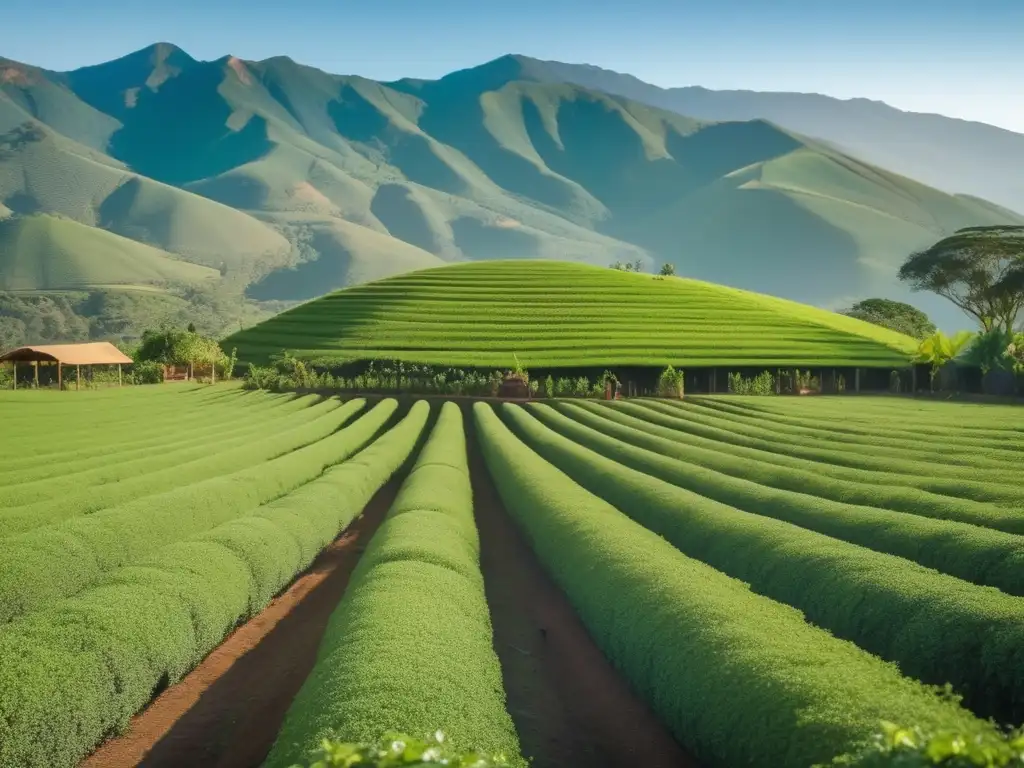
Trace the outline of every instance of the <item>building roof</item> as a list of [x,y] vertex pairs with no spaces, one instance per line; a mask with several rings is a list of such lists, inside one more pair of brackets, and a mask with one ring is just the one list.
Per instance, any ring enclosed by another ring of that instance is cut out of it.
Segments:
[[0,362],[21,362],[44,361],[59,362],[66,365],[129,364],[134,362],[109,342],[95,342],[76,344],[32,346],[19,347],[0,356]]

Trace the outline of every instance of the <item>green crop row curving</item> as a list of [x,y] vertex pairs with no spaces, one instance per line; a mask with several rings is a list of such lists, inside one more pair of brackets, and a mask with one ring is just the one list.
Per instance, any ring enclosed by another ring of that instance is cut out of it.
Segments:
[[[926,488],[898,485],[899,475],[858,474],[850,468],[836,469],[832,466],[773,453],[766,448],[757,450],[738,448],[703,435],[692,435],[687,431],[669,426],[675,420],[668,416],[662,424],[659,414],[628,402],[629,409],[584,402],[583,408],[609,422],[632,428],[628,441],[634,442],[644,434],[679,444],[671,448],[663,442],[657,450],[671,450],[673,456],[719,471],[755,480],[764,485],[817,496],[831,501],[876,507],[939,519],[960,521],[1012,533],[1024,533],[1024,519],[1013,510],[992,502],[943,495],[934,491],[948,490],[952,494],[956,489],[947,487],[941,479],[932,484],[926,476],[918,482]],[[1003,486],[963,481],[962,495],[1006,498],[1001,492]]]
[[550,427],[616,461],[699,494],[740,509],[781,520],[880,551],[899,556],[977,584],[995,587],[1013,595],[1024,595],[1024,543],[1019,535],[951,520],[941,520],[878,507],[845,504],[812,494],[829,481],[808,473],[807,486],[801,490],[783,490],[764,483],[762,468],[751,462],[745,474],[741,465],[724,472],[710,469],[716,462],[676,451],[673,443],[566,404],[557,404],[558,414],[540,408],[533,412]]
[[320,648],[317,663],[289,711],[275,745],[264,765],[268,768],[285,768],[304,758],[327,737],[349,742],[373,742],[388,730],[424,735],[441,728],[456,748],[504,754],[512,765],[523,766],[515,730],[506,709],[500,666],[492,645],[492,630],[479,563],[479,549],[461,413],[454,403],[445,403],[429,439],[380,529],[363,555],[342,602],[332,616]]
[[598,645],[684,746],[708,766],[749,766],[753,768],[802,768],[852,749],[872,735],[881,720],[903,719],[936,729],[960,729],[969,734],[990,729],[954,703],[900,675],[896,667],[807,623],[797,610],[751,592],[746,585],[688,557],[558,471],[519,441],[485,403],[474,406],[484,456],[504,503],[524,531],[536,554],[566,594]]
[[[690,467],[649,453],[651,465],[644,463],[644,451],[629,446],[626,461],[609,459],[549,429],[517,406],[506,404],[502,413],[530,447],[578,483],[676,546],[680,551],[748,584],[754,591],[802,610],[809,620],[883,658],[898,663],[905,674],[940,686],[950,682],[975,712],[1009,722],[1024,718],[1024,668],[1015,660],[1024,644],[1024,599],[954,578],[905,560],[780,521],[740,510],[669,483],[687,477]],[[545,406],[538,406],[532,413],[552,412]],[[652,465],[661,471],[648,472]]]
[[371,497],[408,458],[426,424],[430,407],[420,402],[398,424],[352,458],[275,501],[199,535],[160,547],[134,564],[105,574],[89,589],[0,627],[0,765],[30,768],[60,768],[73,766],[105,737],[126,727],[129,718],[146,705],[158,686],[176,682],[204,658],[239,622],[256,613],[360,514]]
[[[162,545],[208,530],[219,524],[242,515],[318,477],[326,467],[343,461],[370,442],[397,409],[397,401],[386,399],[348,427],[334,432],[366,404],[356,399],[337,409],[329,431],[305,446],[270,461],[262,461],[240,471],[190,484],[183,477],[179,488],[160,494],[139,498],[119,506],[0,540],[0,621],[6,621],[25,612],[37,609],[58,598],[73,595],[112,569],[131,564]],[[323,431],[319,421],[306,429]]]
[[[105,462],[92,468],[78,471],[69,463],[50,464],[53,476],[19,482],[0,487],[0,537],[17,532],[8,515],[9,509],[28,505],[25,516],[36,525],[56,518],[38,509],[60,507],[62,517],[97,509],[94,502],[88,506],[77,501],[90,502],[114,482],[120,490],[138,482],[147,482],[147,491],[157,486],[154,475],[162,471],[169,488],[177,484],[176,478],[183,476],[198,479],[197,473],[205,472],[207,477],[234,471],[251,463],[250,455],[253,444],[262,444],[271,450],[283,432],[294,429],[315,418],[323,411],[310,409],[316,398],[303,398],[306,414],[288,409],[249,415],[222,408],[210,408],[209,419],[203,430],[179,432],[177,428],[164,431],[169,437],[180,434],[191,434],[192,438],[177,446],[169,442],[158,449],[138,453],[124,458],[104,456]],[[62,500],[47,507],[42,502],[58,497]]]

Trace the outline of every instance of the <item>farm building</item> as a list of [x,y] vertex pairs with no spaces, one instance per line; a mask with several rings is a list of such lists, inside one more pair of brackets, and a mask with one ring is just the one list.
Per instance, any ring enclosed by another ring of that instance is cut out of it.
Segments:
[[134,361],[108,342],[95,342],[74,344],[30,346],[19,347],[0,356],[0,363],[10,363],[14,369],[14,388],[18,386],[18,365],[32,368],[32,383],[39,387],[41,370],[49,372],[49,377],[44,372],[44,378],[52,379],[61,389],[63,387],[65,367],[74,367],[76,388],[81,386],[82,366],[90,367],[96,365],[117,366],[120,380],[121,366],[130,364]]
[[818,380],[821,391],[888,389],[895,370],[907,389],[912,385],[917,342],[907,336],[830,311],[774,297],[690,279],[639,274],[567,262],[521,260],[463,263],[410,273],[338,291],[292,309],[225,340],[224,348],[237,347],[240,362],[262,364],[284,351],[317,367],[350,370],[373,360],[458,368],[507,369],[519,363],[533,375],[597,374],[610,369],[634,395],[653,386],[659,372],[668,365],[685,370],[685,389],[692,392],[726,392],[730,373],[752,376],[767,370],[779,381],[800,371]]

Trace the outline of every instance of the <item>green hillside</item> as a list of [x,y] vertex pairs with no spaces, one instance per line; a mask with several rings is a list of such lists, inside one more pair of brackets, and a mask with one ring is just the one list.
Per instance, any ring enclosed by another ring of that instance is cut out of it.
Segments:
[[[670,261],[682,275],[832,308],[871,295],[913,301],[948,326],[963,322],[941,299],[906,293],[894,275],[905,256],[963,226],[1023,222],[1022,216],[977,198],[947,194],[843,154],[830,146],[764,121],[711,123],[549,78],[527,60],[508,58],[433,81],[380,82],[322,72],[280,56],[255,63],[228,56],[205,63],[164,42],[117,60],[67,73],[53,73],[5,60],[0,70],[0,211],[22,217],[53,213],[161,250],[185,261],[218,270],[223,279],[218,308],[225,324],[365,281],[444,263],[525,258],[605,264],[640,261],[647,270]],[[133,282],[131,268],[114,283]]]
[[664,278],[578,264],[531,260],[459,264],[420,271],[346,289],[302,305],[225,339],[225,348],[237,347],[241,361],[263,363],[286,350],[302,359],[338,362],[383,359],[452,366],[513,367],[516,356],[525,366],[552,367],[647,365],[720,366],[906,366],[917,345],[911,338],[828,311],[776,298],[689,279]]
[[12,217],[0,221],[0,291],[43,291],[100,288],[115,286],[146,286],[161,287],[174,284],[191,284],[219,280],[221,275],[215,270],[182,261],[167,253],[106,231],[48,215]]

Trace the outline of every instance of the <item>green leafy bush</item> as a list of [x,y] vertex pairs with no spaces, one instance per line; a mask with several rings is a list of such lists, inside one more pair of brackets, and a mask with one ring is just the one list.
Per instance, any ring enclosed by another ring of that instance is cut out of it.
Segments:
[[936,765],[945,768],[1005,768],[1024,765],[1024,732],[1018,731],[1007,734],[965,734],[952,731],[926,732],[918,727],[907,728],[883,721],[881,730],[866,747],[851,754],[839,756],[826,766],[818,766],[814,768],[928,768]]
[[479,540],[473,513],[473,502],[461,411],[455,403],[445,403],[429,438],[384,521],[361,558],[343,598],[332,615],[319,649],[317,662],[291,706],[265,767],[283,768],[327,737],[365,743],[389,728],[416,733],[440,725],[459,748],[479,747],[504,753],[517,767],[523,767],[514,726],[507,712],[499,661],[494,651],[490,618],[479,560]]
[[739,373],[730,373],[728,377],[728,391],[733,394],[742,395],[751,395],[764,396],[776,394],[776,379],[770,372],[765,371],[752,378],[745,378]]
[[320,749],[314,756],[314,762],[307,765],[297,764],[291,768],[405,768],[413,766],[443,765],[449,768],[511,768],[511,764],[501,756],[491,756],[476,752],[465,752],[454,749],[446,744],[443,732],[439,731],[426,739],[419,739],[397,733],[385,734],[379,742],[370,744],[348,743],[325,739]]
[[670,365],[660,374],[658,381],[657,388],[659,396],[671,398],[682,398],[684,394],[684,375],[682,370],[678,371]]
[[751,591],[747,585],[687,556],[557,470],[520,441],[485,402],[473,406],[482,453],[502,499],[544,567],[567,596],[592,638],[671,732],[702,764],[759,768],[812,765],[856,748],[874,733],[881,719],[910,718],[933,730],[954,729],[970,735],[993,729],[935,691],[903,676],[893,666],[807,622],[801,612]]

